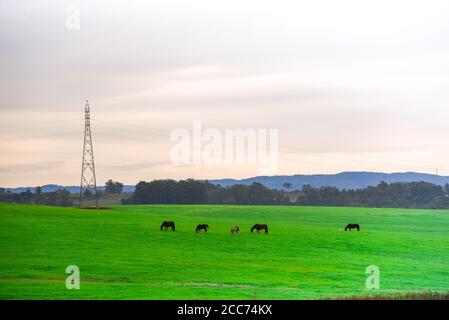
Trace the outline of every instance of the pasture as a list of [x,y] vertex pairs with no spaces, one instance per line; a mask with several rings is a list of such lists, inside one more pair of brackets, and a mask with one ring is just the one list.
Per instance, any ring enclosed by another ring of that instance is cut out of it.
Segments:
[[[426,210],[318,207],[183,205],[114,206],[109,209],[96,211],[83,209],[7,204],[0,204],[0,299],[311,299],[373,294],[392,294],[430,290],[445,292],[449,291],[449,211]],[[81,284],[79,290],[68,290],[65,286],[65,270],[68,265],[76,265],[80,267]],[[377,265],[380,270],[380,290],[368,291],[365,287],[365,268],[370,265]],[[269,233],[251,234],[249,229],[256,223],[268,223]],[[160,225],[165,220],[176,221],[176,231],[160,231]],[[343,231],[348,223],[360,223],[361,231]],[[195,233],[196,224],[209,224],[208,232]],[[230,235],[230,227],[237,224],[241,231],[235,235]]]

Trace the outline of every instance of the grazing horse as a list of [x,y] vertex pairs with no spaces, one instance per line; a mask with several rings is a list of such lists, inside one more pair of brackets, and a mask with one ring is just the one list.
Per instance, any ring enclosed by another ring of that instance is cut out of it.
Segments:
[[205,230],[205,232],[207,232],[209,227],[208,224],[200,224],[198,225],[197,226],[195,232],[197,233],[201,231],[201,230]]
[[235,234],[236,234],[240,231],[238,226],[236,225],[232,226],[232,227],[230,231],[232,235]]
[[168,230],[168,228],[171,228],[173,232],[174,230],[175,232],[175,223],[172,221],[164,221],[161,226],[160,229],[161,230]]
[[265,233],[268,233],[268,226],[265,224],[255,224],[251,229],[251,234],[255,228],[258,234],[259,232],[260,234],[260,230],[265,230]]
[[345,227],[345,231],[349,230],[350,232],[351,230],[352,229],[357,229],[357,231],[360,231],[360,227],[359,224],[349,224]]

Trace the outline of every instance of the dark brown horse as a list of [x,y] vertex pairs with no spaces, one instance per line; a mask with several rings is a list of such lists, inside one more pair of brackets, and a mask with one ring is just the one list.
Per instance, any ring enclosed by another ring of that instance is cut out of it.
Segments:
[[195,230],[196,233],[200,232],[201,230],[205,230],[203,231],[207,232],[209,227],[208,224],[201,224],[197,225],[197,226]]
[[238,226],[237,225],[233,225],[235,226],[232,226],[230,231],[232,235],[237,234],[240,230]]
[[345,227],[345,231],[349,230],[350,232],[351,230],[352,229],[357,229],[357,231],[360,231],[360,227],[359,224],[349,224]]
[[175,223],[172,221],[164,221],[161,226],[160,229],[161,230],[168,230],[168,228],[171,228],[173,232],[174,230],[175,232]]
[[265,233],[268,233],[268,226],[265,224],[255,224],[251,229],[251,234],[254,230],[254,229],[258,232],[256,233],[260,233],[260,230],[265,230]]

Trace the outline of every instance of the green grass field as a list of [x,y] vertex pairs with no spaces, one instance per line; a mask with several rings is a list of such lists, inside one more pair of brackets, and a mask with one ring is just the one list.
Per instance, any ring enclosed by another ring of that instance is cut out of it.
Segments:
[[[117,206],[101,211],[39,206],[0,204],[0,298],[7,299],[309,299],[358,295],[409,292],[431,290],[445,292],[449,290],[449,211],[354,208],[252,206],[185,206],[165,205],[143,206]],[[65,286],[65,268],[69,265],[79,265],[81,276],[81,289],[68,291]],[[381,289],[373,292],[365,289],[366,267],[373,264],[379,266]],[[268,223],[270,228],[269,234],[249,234],[249,228],[255,223]],[[177,222],[176,232],[158,230],[161,222],[169,219]],[[361,232],[343,232],[346,223],[361,223]],[[197,223],[209,223],[209,233],[195,234],[194,229]],[[229,229],[234,224],[240,225],[241,234],[230,236]]]

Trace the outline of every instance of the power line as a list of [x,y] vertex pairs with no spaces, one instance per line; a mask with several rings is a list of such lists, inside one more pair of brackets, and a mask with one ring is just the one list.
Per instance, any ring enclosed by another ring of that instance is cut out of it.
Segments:
[[78,123],[80,119],[61,119],[59,120],[52,120],[36,122],[36,121],[31,122],[15,123],[1,124],[0,127],[7,127],[22,126],[39,124],[50,123],[56,123],[74,121],[78,121]]
[[[3,133],[26,132],[38,130],[58,129],[61,128],[74,127],[75,125],[70,124],[71,125],[58,126],[50,127],[46,127],[28,128],[17,129],[2,131],[0,129],[0,133],[5,134]],[[78,127],[80,125],[76,125]]]
[[2,139],[0,140],[1,142],[8,141],[18,141],[30,139],[41,138],[51,137],[65,135],[70,135],[75,134],[79,135],[81,133],[78,131],[74,131],[76,132],[57,133],[53,134],[37,135],[27,136],[18,138]]

